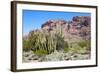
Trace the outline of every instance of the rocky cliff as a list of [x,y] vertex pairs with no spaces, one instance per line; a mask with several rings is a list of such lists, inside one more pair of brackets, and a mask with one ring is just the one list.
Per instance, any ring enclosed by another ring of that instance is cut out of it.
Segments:
[[91,18],[88,16],[77,16],[73,17],[71,21],[61,20],[50,20],[44,23],[41,27],[42,29],[50,32],[52,31],[59,30],[61,29],[64,34],[65,38],[69,38],[67,37],[69,36],[73,38],[72,36],[75,36],[77,39],[77,35],[78,37],[82,37],[84,39],[90,39],[90,29],[91,31],[90,27],[91,23]]

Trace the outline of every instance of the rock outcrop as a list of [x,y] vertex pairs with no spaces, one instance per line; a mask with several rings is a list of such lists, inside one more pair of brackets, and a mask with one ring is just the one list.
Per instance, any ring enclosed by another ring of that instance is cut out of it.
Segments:
[[89,16],[77,16],[73,17],[71,21],[61,20],[50,20],[44,23],[41,27],[42,29],[50,32],[51,31],[60,30],[60,28],[63,32],[65,37],[67,38],[68,35],[73,36],[77,36],[81,37],[85,39],[90,39],[91,38],[90,35],[90,30],[91,20]]

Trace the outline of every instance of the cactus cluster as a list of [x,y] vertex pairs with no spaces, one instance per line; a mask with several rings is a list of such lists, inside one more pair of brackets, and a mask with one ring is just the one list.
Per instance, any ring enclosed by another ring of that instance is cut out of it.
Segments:
[[90,41],[85,40],[83,41],[71,43],[69,43],[66,41],[64,41],[64,39],[63,34],[59,32],[53,33],[49,32],[37,31],[38,32],[34,32],[30,33],[30,37],[29,35],[28,39],[24,39],[23,42],[23,48],[25,51],[32,50],[34,54],[41,56],[53,53],[55,50],[59,51],[63,51],[67,53],[71,51],[72,52],[81,53],[85,53],[89,51],[90,51],[90,47],[91,49],[90,44],[91,46]]
[[[49,54],[55,51],[55,50],[59,50],[63,49],[64,41],[64,40],[63,36],[60,35],[63,35],[59,32],[54,33],[50,32],[36,31],[38,32],[31,32],[29,38],[27,40],[27,44],[29,46],[25,47],[26,45],[26,44],[23,44],[24,48],[25,49],[30,48],[30,50],[34,51],[32,52],[38,55],[42,55]],[[25,43],[26,40],[24,40],[23,43]]]

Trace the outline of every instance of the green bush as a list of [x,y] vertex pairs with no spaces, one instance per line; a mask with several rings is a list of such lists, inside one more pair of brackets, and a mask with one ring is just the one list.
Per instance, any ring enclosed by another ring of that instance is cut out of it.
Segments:
[[70,45],[72,46],[69,48],[70,53],[71,52],[78,53],[82,54],[87,53],[90,48],[91,44],[90,46],[90,41],[84,40],[83,41],[71,43]]
[[78,41],[78,45],[83,48],[84,47],[88,46],[86,45],[88,44],[84,41],[80,41],[79,43]]
[[72,52],[78,53],[81,48],[77,43],[73,43],[72,45],[71,43],[71,48],[68,50]]
[[84,48],[80,48],[80,51],[79,49],[78,53],[83,54],[87,53],[87,48],[85,46]]
[[29,51],[30,49],[30,44],[29,40],[23,40],[23,51]]
[[68,52],[69,50],[69,44],[66,40],[64,43],[64,52]]
[[39,56],[42,56],[47,54],[49,53],[45,50],[41,50],[43,49],[39,50],[33,51],[33,53]]
[[85,47],[90,48],[91,44],[92,43],[88,40],[84,40],[79,42],[78,41],[78,45],[83,48]]

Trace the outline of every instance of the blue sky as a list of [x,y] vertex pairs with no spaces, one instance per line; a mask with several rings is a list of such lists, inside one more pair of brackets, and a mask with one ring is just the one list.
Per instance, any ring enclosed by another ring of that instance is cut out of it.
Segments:
[[43,11],[29,10],[23,10],[23,17],[22,15],[23,19],[23,35],[24,35],[28,34],[31,30],[40,29],[42,24],[49,20],[56,19],[54,20],[58,19],[62,19],[68,21],[68,20],[72,20],[73,16],[91,16],[91,14],[90,13],[86,13],[72,12],[63,12],[49,11]]

